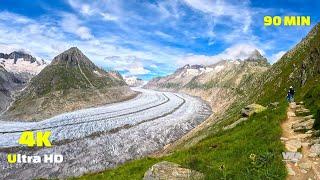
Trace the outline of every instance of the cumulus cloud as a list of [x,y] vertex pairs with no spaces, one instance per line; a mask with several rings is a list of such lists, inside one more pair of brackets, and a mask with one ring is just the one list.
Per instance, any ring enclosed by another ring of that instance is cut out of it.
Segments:
[[230,21],[226,22],[222,22],[225,21],[219,18],[222,17],[228,17],[233,21],[232,26],[233,24],[234,23],[239,23],[243,24],[240,26],[243,32],[247,32],[249,29],[252,22],[251,12],[247,5],[248,5],[248,1],[242,1],[242,3],[236,3],[231,1],[209,0],[184,0],[185,3],[191,7],[195,9],[203,12],[208,14],[213,17],[214,17],[214,21],[216,21],[220,23],[231,23]]
[[14,19],[14,22],[24,24],[32,22],[32,20],[26,17],[22,16],[18,14],[12,13],[6,11],[2,11],[0,14],[0,20],[5,21],[9,20],[10,19]]
[[[175,52],[171,52],[160,46],[156,46],[137,41],[131,41],[128,39],[123,39],[117,36],[111,36],[95,37],[85,29],[81,28],[82,22],[74,15],[67,13],[60,15],[64,18],[58,19],[50,19],[47,16],[43,21],[42,19],[36,20],[23,16],[14,13],[0,12],[0,18],[3,19],[0,23],[0,52],[4,52],[9,53],[15,50],[24,50],[35,56],[50,60],[55,56],[67,49],[73,46],[77,46],[92,60],[100,66],[105,66],[104,57],[117,55],[121,54],[123,56],[135,56],[141,59],[152,59],[156,60],[161,59],[170,61],[177,56]],[[132,73],[147,73],[146,70],[132,66]],[[141,47],[142,49],[133,48],[135,49],[122,46],[122,43],[135,45],[137,47]],[[64,32],[72,33],[72,30],[78,28],[75,32],[76,37],[72,37]],[[121,61],[117,61],[118,67],[127,65],[125,64],[121,64]],[[81,39],[76,38],[82,36]],[[19,16],[18,20],[15,19]],[[25,19],[22,21],[19,19]]]
[[248,57],[254,50],[258,50],[262,55],[266,53],[260,48],[252,44],[237,44],[228,48],[222,52],[218,54],[212,56],[200,55],[189,55],[179,60],[178,63],[179,66],[182,66],[186,64],[198,64],[207,65],[214,64],[222,60],[229,60],[244,59]]
[[119,18],[115,15],[109,12],[108,11],[117,5],[118,2],[116,1],[96,1],[94,2],[90,1],[68,0],[69,5],[76,10],[79,10],[80,8],[80,13],[85,16],[98,16],[102,17],[102,20],[109,21],[117,21],[118,19]]
[[92,15],[94,14],[96,10],[92,8],[93,7],[89,4],[92,4],[88,2],[88,3],[76,1],[77,0],[68,0],[68,2],[70,5],[72,7],[76,9],[82,13],[84,15]]
[[65,32],[72,33],[78,36],[82,39],[86,40],[91,39],[94,37],[91,33],[90,29],[88,27],[81,25],[82,23],[75,15],[67,13],[63,13],[62,17],[61,26],[62,28]]
[[117,56],[112,56],[108,57],[105,57],[105,59],[106,63],[114,69],[120,71],[126,71],[125,75],[128,76],[138,75],[142,75],[150,73],[150,71],[146,69],[145,68],[142,62],[142,59],[139,58],[135,56],[123,56],[125,57]]
[[109,21],[117,21],[118,19],[119,18],[111,14],[107,13],[105,13],[101,12],[100,14],[103,18],[104,20]]

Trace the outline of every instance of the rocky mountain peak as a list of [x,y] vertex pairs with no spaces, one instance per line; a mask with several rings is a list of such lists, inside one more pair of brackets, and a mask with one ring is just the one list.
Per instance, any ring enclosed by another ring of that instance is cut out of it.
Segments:
[[248,59],[260,59],[264,58],[261,54],[256,48],[253,52],[252,50],[252,52],[249,56]]
[[249,54],[248,59],[247,57],[244,61],[250,62],[254,62],[261,66],[270,66],[270,65],[265,57],[261,55],[261,54],[256,48],[253,52],[252,50],[252,53]]
[[6,59],[14,59],[14,64],[16,64],[18,60],[18,59],[22,58],[25,61],[30,61],[28,62],[33,63],[37,61],[35,57],[31,56],[31,55],[26,53],[22,51],[16,51],[12,52],[10,54],[0,53],[0,58],[8,60]]
[[87,66],[93,69],[95,69],[95,65],[90,61],[88,57],[87,57],[76,47],[71,47],[71,48],[65,51],[54,58],[51,64],[55,65],[58,64],[67,64],[67,66],[77,66],[78,64],[82,64]]

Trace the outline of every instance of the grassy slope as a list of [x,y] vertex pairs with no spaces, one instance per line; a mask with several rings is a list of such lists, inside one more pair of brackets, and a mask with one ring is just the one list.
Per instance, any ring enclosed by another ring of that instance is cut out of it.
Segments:
[[[279,140],[281,133],[281,129],[279,125],[280,121],[285,119],[285,113],[286,106],[284,105],[279,108],[274,110],[269,109],[268,111],[252,116],[249,120],[233,129],[226,131],[221,131],[215,134],[215,129],[211,129],[210,135],[194,146],[187,149],[181,149],[168,156],[160,158],[145,158],[129,162],[114,169],[100,173],[81,177],[81,179],[141,179],[145,171],[155,163],[164,160],[178,163],[185,167],[191,168],[199,171],[205,174],[207,179],[218,179],[226,175],[227,178],[238,179],[264,179],[268,178],[277,179],[282,179],[286,176],[286,172],[282,163],[280,154],[283,150],[283,146]],[[254,161],[249,158],[251,154],[256,154],[256,160]],[[225,169],[221,171],[220,166],[224,165]],[[214,128],[220,128],[222,124],[221,125]]]
[[[160,158],[145,158],[129,162],[114,169],[109,170],[96,174],[92,174],[81,177],[81,179],[141,179],[145,171],[155,163],[164,160],[175,162],[183,166],[197,170],[205,174],[207,179],[219,179],[226,176],[229,179],[284,179],[286,176],[285,166],[281,160],[281,152],[285,149],[279,139],[281,135],[280,122],[285,119],[287,104],[284,99],[288,88],[291,84],[296,88],[297,92],[296,100],[304,100],[309,108],[314,112],[318,111],[320,103],[319,96],[320,89],[319,80],[319,74],[312,69],[319,63],[319,59],[312,62],[310,60],[310,53],[315,51],[319,46],[320,33],[319,32],[312,38],[307,46],[299,46],[292,56],[284,56],[279,62],[274,65],[263,75],[250,82],[246,82],[246,86],[253,87],[248,89],[244,92],[249,93],[241,102],[237,102],[228,112],[230,113],[227,119],[199,134],[204,133],[208,135],[206,138],[189,148],[180,148],[168,156]],[[219,131],[222,126],[229,124],[239,118],[238,112],[243,105],[250,103],[255,101],[264,105],[277,101],[281,103],[277,109],[269,109],[262,113],[254,115],[247,121],[233,129],[226,131]],[[307,71],[307,80],[305,84],[301,84],[301,67],[303,62],[310,62]],[[250,154],[255,154],[257,159],[253,161],[249,158]],[[225,166],[224,171],[219,168],[221,165]]]

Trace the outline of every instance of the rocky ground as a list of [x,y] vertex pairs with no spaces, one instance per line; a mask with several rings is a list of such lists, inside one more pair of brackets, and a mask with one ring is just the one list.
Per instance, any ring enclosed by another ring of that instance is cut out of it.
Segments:
[[[210,107],[200,99],[182,94],[155,91],[139,89],[134,89],[141,92],[137,97],[131,100],[115,104],[102,106],[98,108],[92,108],[64,114],[39,122],[1,122],[0,135],[0,157],[2,164],[0,178],[19,179],[44,178],[62,178],[81,175],[85,173],[95,172],[110,168],[129,160],[144,156],[159,150],[166,145],[178,139],[206,119],[211,113]],[[52,134],[51,139],[54,147],[29,150],[18,146],[17,141],[22,131],[26,130],[38,131],[41,130],[51,130]],[[21,164],[9,165],[6,161],[6,157],[7,153],[16,153],[24,154],[41,155],[52,153],[64,155],[64,162],[60,164]]]
[[319,137],[315,136],[318,132],[313,129],[314,120],[312,115],[309,115],[310,111],[304,107],[303,102],[297,104],[295,103],[290,103],[287,114],[287,120],[282,124],[283,134],[281,139],[285,145],[287,152],[297,153],[301,153],[302,156],[297,155],[297,156],[289,158],[284,157],[289,175],[287,179],[294,180],[309,179],[307,180],[316,179],[314,180],[320,179],[320,141]]

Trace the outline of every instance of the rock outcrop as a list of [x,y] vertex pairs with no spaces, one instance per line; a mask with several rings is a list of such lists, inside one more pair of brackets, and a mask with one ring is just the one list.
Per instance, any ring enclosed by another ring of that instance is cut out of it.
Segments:
[[201,173],[191,169],[183,168],[178,164],[170,162],[164,161],[162,161],[152,166],[145,174],[143,180],[170,180],[197,180],[204,179],[204,175]]
[[261,105],[257,104],[253,103],[255,104],[251,104],[247,106],[241,110],[241,115],[245,117],[248,117],[256,113],[259,113],[267,109],[267,108]]

